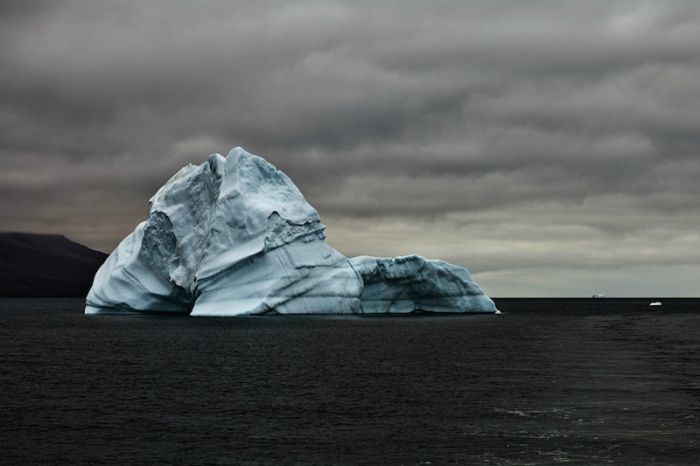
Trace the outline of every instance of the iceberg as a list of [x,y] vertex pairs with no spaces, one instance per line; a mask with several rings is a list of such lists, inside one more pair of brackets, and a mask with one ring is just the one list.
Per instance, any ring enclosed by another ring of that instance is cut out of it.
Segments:
[[213,153],[204,164],[185,166],[163,185],[150,200],[149,217],[121,242],[97,272],[86,300],[86,314],[143,313],[181,313],[196,316],[225,316],[275,314],[362,314],[428,312],[497,312],[494,304],[471,278],[466,269],[440,261],[427,260],[419,256],[385,259],[363,256],[349,259],[325,243],[325,229],[316,210],[309,204],[290,178],[262,158],[237,147],[225,157]]
[[417,312],[446,313],[457,312],[497,312],[494,303],[473,280],[466,269],[438,260],[428,260],[416,254],[397,258],[380,258],[368,256],[361,256],[350,259],[352,266],[361,275],[364,285],[360,297],[363,314],[403,314]]

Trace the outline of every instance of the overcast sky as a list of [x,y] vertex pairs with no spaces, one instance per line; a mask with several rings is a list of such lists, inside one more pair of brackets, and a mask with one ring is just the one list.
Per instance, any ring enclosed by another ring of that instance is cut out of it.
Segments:
[[57,233],[108,252],[147,215],[147,199],[184,163],[202,163],[211,152],[226,153],[237,145],[266,158],[291,176],[326,223],[329,243],[345,254],[399,255],[417,253],[466,266],[491,296],[585,296],[594,293],[639,296],[700,295],[700,1],[590,1],[318,2],[24,1],[0,2],[0,229]]

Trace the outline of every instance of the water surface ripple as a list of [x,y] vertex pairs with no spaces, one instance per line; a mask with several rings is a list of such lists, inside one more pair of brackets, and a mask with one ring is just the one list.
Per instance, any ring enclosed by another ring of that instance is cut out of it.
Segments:
[[4,299],[0,307],[0,464],[187,464],[298,465],[553,464],[690,464],[700,459],[700,300],[665,300],[662,308],[649,308],[645,299],[563,300],[496,300],[504,315],[392,318],[270,317],[228,319],[83,316],[81,299]]

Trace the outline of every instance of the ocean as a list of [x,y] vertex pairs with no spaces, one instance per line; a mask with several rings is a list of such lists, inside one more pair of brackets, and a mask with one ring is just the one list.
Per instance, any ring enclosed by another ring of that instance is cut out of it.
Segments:
[[648,307],[650,299],[495,299],[503,315],[383,317],[279,317],[209,318],[126,316],[85,316],[81,299],[0,299],[0,464],[366,465],[519,464],[696,464],[700,462],[700,299],[661,299],[662,307]]

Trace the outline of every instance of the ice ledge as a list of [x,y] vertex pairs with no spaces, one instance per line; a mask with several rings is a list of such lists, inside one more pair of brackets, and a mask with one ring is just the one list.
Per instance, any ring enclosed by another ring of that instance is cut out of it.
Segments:
[[494,303],[471,277],[467,269],[443,261],[426,259],[418,254],[393,258],[386,258],[367,256],[361,256],[349,259],[351,264],[361,277],[363,282],[363,289],[360,296],[362,309],[365,314],[380,313],[395,313],[404,314],[420,312],[437,313],[496,313],[497,309]]

